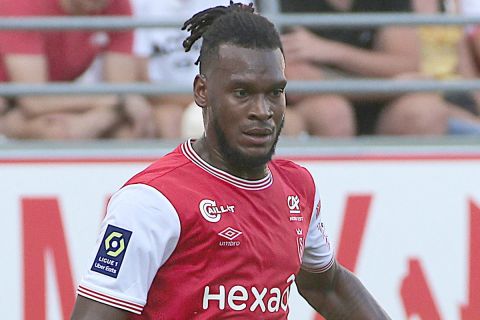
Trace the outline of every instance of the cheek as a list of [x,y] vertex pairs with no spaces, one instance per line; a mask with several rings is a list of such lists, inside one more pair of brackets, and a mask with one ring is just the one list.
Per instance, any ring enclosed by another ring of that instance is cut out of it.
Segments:
[[275,105],[273,109],[274,115],[276,122],[279,120],[281,121],[283,118],[285,114],[286,110],[286,101],[284,96],[282,100],[275,104]]

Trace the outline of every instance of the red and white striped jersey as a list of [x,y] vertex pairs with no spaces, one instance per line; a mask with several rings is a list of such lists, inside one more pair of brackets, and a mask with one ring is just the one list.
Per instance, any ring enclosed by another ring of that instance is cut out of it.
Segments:
[[97,250],[92,254],[91,267],[80,282],[78,294],[100,302],[133,312],[131,319],[206,319],[241,318],[286,319],[288,314],[288,298],[290,287],[301,267],[313,273],[326,271],[333,263],[333,251],[323,230],[320,214],[320,202],[313,178],[305,168],[286,160],[272,160],[268,165],[268,174],[262,179],[253,181],[239,178],[213,167],[201,159],[192,148],[190,140],[130,179],[111,199],[98,241]]

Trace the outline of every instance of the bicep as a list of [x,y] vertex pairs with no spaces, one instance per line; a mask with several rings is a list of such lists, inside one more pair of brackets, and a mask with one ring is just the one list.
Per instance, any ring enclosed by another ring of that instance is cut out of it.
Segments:
[[458,61],[459,65],[458,66],[460,75],[468,78],[472,78],[477,77],[475,58],[473,55],[466,38],[463,38],[459,44],[459,57]]
[[139,62],[133,55],[122,53],[110,52],[106,52],[103,69],[103,77],[105,81],[110,82],[128,82],[135,81],[139,79],[140,71],[140,66]]
[[[7,54],[5,57],[5,64],[10,82],[21,83],[44,83],[48,82],[48,70],[46,58],[42,55],[36,54]],[[37,115],[48,112],[45,108],[45,105],[49,98],[25,95],[17,98],[16,103],[28,116]]]
[[395,26],[393,27],[387,27],[379,29],[374,45],[374,49],[385,53],[389,53],[397,55],[401,55],[408,58],[417,59],[419,55],[419,48],[420,44],[417,31],[414,27],[399,27]]
[[327,292],[333,290],[334,286],[335,273],[337,269],[337,265],[334,261],[334,264],[327,270],[323,272],[319,273],[310,272],[303,269],[301,269],[296,278],[296,284],[300,293],[303,295],[309,291],[316,292]]
[[129,312],[101,303],[95,301],[78,295],[71,318],[71,320],[99,320],[103,319],[116,320],[121,320],[128,319]]
[[[145,306],[150,288],[157,272],[174,251],[180,235],[180,221],[174,208],[164,195],[152,187],[141,184],[132,184],[124,187],[113,195],[108,205],[106,218],[102,223],[102,231],[97,239],[97,250],[91,251],[90,262],[91,268],[87,270],[80,282],[78,289],[79,294],[90,299],[140,314]],[[123,247],[117,251],[116,256],[109,255],[105,243],[110,243],[114,234],[123,240]]]
[[7,54],[5,57],[5,63],[8,74],[11,82],[34,83],[42,83],[48,81],[47,63],[45,57],[41,55],[33,54]]

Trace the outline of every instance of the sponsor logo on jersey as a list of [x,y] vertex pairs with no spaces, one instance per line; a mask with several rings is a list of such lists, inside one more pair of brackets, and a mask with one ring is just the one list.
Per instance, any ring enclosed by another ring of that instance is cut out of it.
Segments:
[[242,232],[235,229],[231,227],[227,227],[227,228],[220,232],[219,235],[229,240],[233,240],[242,234]]
[[255,312],[259,310],[262,312],[274,313],[287,311],[290,288],[295,279],[295,275],[293,274],[288,277],[284,289],[276,287],[271,288],[263,287],[259,288],[252,286],[235,285],[228,287],[224,285],[212,286],[205,286],[204,291],[202,306],[204,310],[211,308],[217,308],[223,311],[227,305],[231,310],[238,311],[246,311]]
[[105,233],[94,261],[91,270],[115,278],[117,278],[132,232],[112,225],[108,225]]
[[295,221],[300,222],[304,220],[303,216],[296,216],[301,213],[300,208],[300,200],[298,196],[299,195],[289,195],[287,198],[287,203],[289,210],[290,214],[294,216],[290,216],[289,219],[291,221]]
[[300,263],[302,263],[302,261],[304,250],[304,242],[303,231],[301,228],[297,228],[296,231],[296,238],[297,250]]
[[202,215],[207,221],[212,222],[216,222],[220,221],[222,214],[229,213],[235,213],[235,205],[219,205],[213,200],[205,199],[200,202],[199,207],[200,211]]
[[240,245],[240,241],[236,240],[237,241],[233,241],[242,234],[242,232],[231,227],[228,227],[217,234],[221,236],[222,237],[227,239],[230,241],[221,241],[220,240],[219,245],[223,247],[236,247]]

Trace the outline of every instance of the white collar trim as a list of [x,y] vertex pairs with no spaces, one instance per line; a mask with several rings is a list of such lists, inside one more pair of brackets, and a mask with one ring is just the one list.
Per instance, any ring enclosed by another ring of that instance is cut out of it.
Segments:
[[185,156],[196,165],[205,171],[214,176],[239,188],[247,190],[262,190],[268,188],[273,182],[273,178],[271,172],[267,166],[267,174],[264,178],[257,180],[248,180],[241,178],[235,176],[217,168],[209,164],[200,157],[195,151],[192,146],[192,140],[190,139],[181,145],[182,152]]

